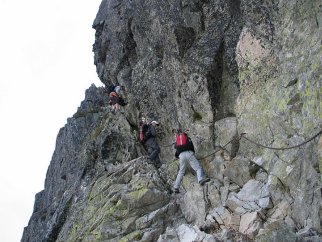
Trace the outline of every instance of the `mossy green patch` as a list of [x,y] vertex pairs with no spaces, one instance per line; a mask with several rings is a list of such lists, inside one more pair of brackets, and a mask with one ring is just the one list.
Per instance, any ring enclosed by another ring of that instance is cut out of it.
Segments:
[[[93,206],[90,203],[82,213],[78,215],[81,216],[75,221],[80,221],[77,223],[73,223],[73,226],[68,235],[68,241],[72,242],[73,241],[82,241],[84,235],[89,235],[98,236],[98,232],[92,233],[90,232],[96,227],[99,222],[100,218],[100,211],[99,207]],[[82,221],[86,221],[86,225],[85,227]]]
[[77,224],[73,224],[73,226],[68,235],[68,237],[67,242],[71,242],[79,240],[81,241],[83,239],[80,237],[78,237],[80,232],[80,230],[79,232],[81,226],[80,226]]
[[301,98],[300,94],[298,93],[297,93],[288,101],[287,105],[293,105],[299,102],[300,102]]
[[194,110],[193,111],[193,122],[195,122],[201,120],[202,120],[202,115],[198,112]]
[[126,219],[122,222],[122,226],[123,232],[124,230],[126,234],[127,232],[128,231],[132,230],[132,232],[135,228],[135,222],[137,218],[138,217],[131,217]]
[[144,187],[139,189],[138,189],[131,192],[129,194],[133,199],[138,200],[145,194],[147,193],[148,189]]
[[129,213],[127,205],[121,199],[113,206],[111,203],[110,205],[107,209],[104,217],[109,220],[112,218],[118,219],[122,219]]
[[95,140],[103,130],[104,129],[104,125],[102,123],[98,125],[97,125],[93,131],[91,132],[90,137],[91,140]]
[[283,184],[286,184],[286,181],[285,181],[288,175],[287,172],[287,164],[280,162],[279,162],[275,164],[273,169],[272,174],[276,176],[276,177],[280,179],[279,180],[283,182]]
[[186,191],[187,190],[188,190],[190,186],[194,181],[197,182],[197,178],[190,173],[187,174],[187,171],[186,174],[183,179],[182,181],[182,185]]

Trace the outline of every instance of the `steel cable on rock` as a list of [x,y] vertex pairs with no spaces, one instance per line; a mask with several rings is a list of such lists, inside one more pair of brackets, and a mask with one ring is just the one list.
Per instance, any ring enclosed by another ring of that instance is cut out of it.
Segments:
[[161,147],[169,147],[175,144],[175,142],[172,143],[168,145],[158,145]]
[[[222,150],[229,144],[236,139],[234,138],[228,142],[223,146],[221,146],[223,147],[219,146],[219,149],[212,153],[204,157],[200,158],[197,159],[201,160],[205,159],[213,155]],[[242,138],[240,137],[238,140],[239,140]]]
[[[287,150],[297,148],[306,144],[318,137],[318,136],[322,134],[322,130],[319,131],[319,132],[312,137],[305,141],[299,144],[293,146],[285,147],[272,147],[264,145],[261,144],[250,139],[245,136],[246,134],[247,133],[242,133],[239,138],[238,140],[240,140],[243,138],[252,143],[264,148],[274,150]],[[229,144],[236,139],[232,139],[222,147],[218,147],[220,148],[216,151],[204,157],[198,159],[201,160],[205,159],[215,154],[223,149]]]
[[[243,138],[252,143],[264,148],[274,150],[287,150],[297,148],[301,146],[302,146],[318,137],[318,136],[322,134],[322,130],[319,131],[319,132],[309,139],[299,144],[293,146],[285,147],[272,147],[261,144],[250,139],[245,136],[247,134],[245,133],[241,133],[238,139],[239,141]],[[202,160],[212,156],[218,152],[222,150],[229,144],[233,141],[237,139],[235,138],[234,138],[228,142],[223,146],[219,146],[219,149],[208,155],[201,158],[198,158],[198,160]],[[171,144],[163,146],[160,147],[169,147],[175,144],[176,143],[171,143]]]
[[246,133],[242,133],[240,139],[243,138],[252,143],[264,148],[274,150],[287,150],[297,148],[304,145],[309,142],[313,140],[318,137],[318,136],[322,134],[322,130],[321,129],[318,133],[309,139],[299,144],[293,146],[285,147],[272,147],[261,144],[250,139],[246,137],[245,138]]

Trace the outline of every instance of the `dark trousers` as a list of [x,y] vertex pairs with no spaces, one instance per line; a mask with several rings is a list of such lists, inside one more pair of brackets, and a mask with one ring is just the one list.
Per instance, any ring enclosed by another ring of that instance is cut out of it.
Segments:
[[148,150],[149,157],[155,167],[156,166],[158,169],[161,165],[161,162],[159,156],[160,151],[160,147],[148,147],[148,148],[147,152]]

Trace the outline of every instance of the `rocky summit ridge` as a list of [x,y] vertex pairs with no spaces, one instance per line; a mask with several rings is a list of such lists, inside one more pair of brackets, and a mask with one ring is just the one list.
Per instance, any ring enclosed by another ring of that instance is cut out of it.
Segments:
[[[36,194],[33,213],[22,237],[22,242],[59,241],[146,241],[171,242],[204,241],[322,241],[322,184],[321,180],[322,162],[322,139],[320,133],[322,126],[321,98],[322,94],[322,3],[317,0],[182,0],[176,1],[160,0],[102,0],[93,27],[96,31],[93,52],[98,76],[104,85],[119,84],[125,86],[128,104],[116,115],[109,112],[107,97],[103,87],[90,86],[85,93],[85,97],[77,111],[59,131],[53,156],[48,168],[44,189]],[[178,161],[174,156],[173,139],[171,131],[174,126],[189,129],[197,155],[211,180],[201,187],[192,172],[186,172],[179,194],[170,193],[178,168]],[[149,164],[144,147],[137,141],[139,113],[144,111],[149,118],[159,120],[158,137],[163,165],[159,170]]]

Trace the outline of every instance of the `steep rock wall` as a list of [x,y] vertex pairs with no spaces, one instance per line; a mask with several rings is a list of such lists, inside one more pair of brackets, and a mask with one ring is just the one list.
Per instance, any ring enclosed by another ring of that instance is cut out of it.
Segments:
[[[120,84],[126,86],[128,103],[121,114],[114,115],[108,112],[106,95],[103,89],[92,86],[86,91],[85,99],[76,113],[59,132],[55,151],[47,173],[44,190],[37,194],[33,214],[21,241],[224,241],[230,239],[244,241],[321,240],[321,172],[322,162],[320,137],[294,149],[274,150],[261,147],[245,139],[241,135],[266,146],[284,148],[302,143],[321,130],[321,82],[322,76],[321,23],[321,5],[318,1],[290,0],[244,1],[240,0],[220,1],[195,0],[169,1],[141,1],[103,0],[93,26],[96,30],[96,38],[93,49],[98,76],[105,85]],[[197,153],[212,181],[202,188],[191,173],[186,174],[179,195],[171,194],[170,189],[176,174],[178,163],[173,156],[171,128],[179,126],[190,131]],[[140,112],[145,112],[149,118],[162,121],[158,131],[163,165],[159,171],[147,164],[145,149],[137,142],[137,125]],[[220,146],[227,148],[210,156]]]

